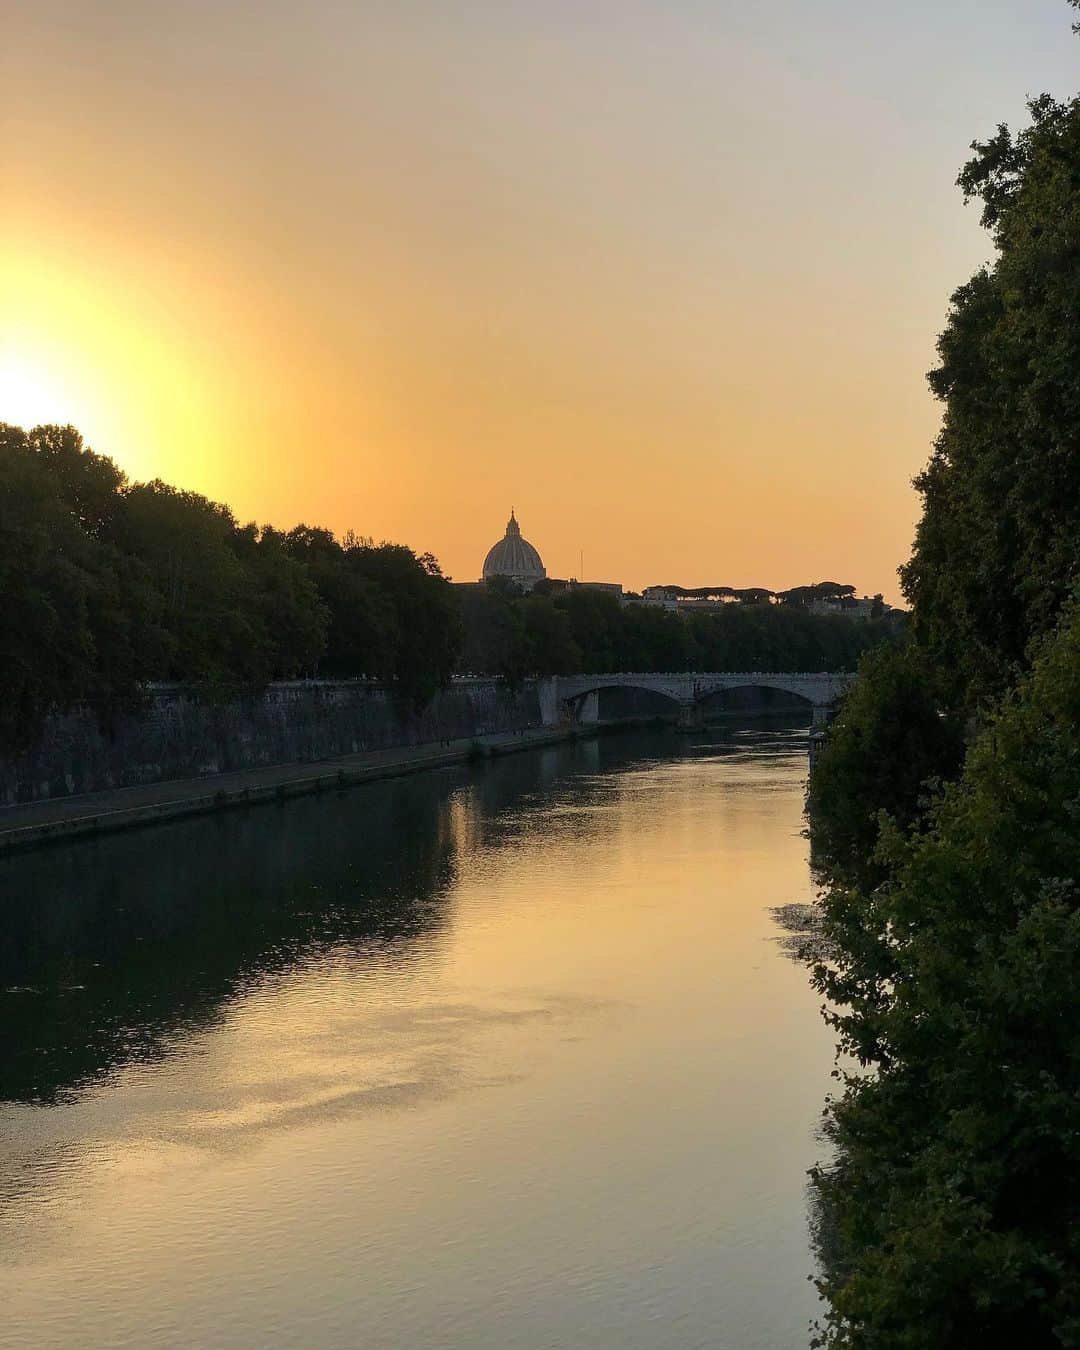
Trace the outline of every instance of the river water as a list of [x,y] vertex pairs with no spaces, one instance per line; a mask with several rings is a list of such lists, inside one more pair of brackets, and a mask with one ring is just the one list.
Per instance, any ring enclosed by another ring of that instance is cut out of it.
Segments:
[[629,733],[290,802],[9,858],[0,873],[0,1347],[244,1347],[640,1350],[805,1350],[816,1305],[806,1215],[806,1169],[822,1152],[814,1135],[832,1064],[831,1043],[803,969],[786,957],[771,910],[810,895],[802,816],[806,729],[762,724],[697,735]]

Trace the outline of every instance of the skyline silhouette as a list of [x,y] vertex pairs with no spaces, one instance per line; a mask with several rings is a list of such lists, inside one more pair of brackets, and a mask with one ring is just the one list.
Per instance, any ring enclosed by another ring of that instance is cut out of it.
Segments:
[[511,500],[523,506],[553,575],[574,575],[582,548],[592,573],[638,587],[668,575],[783,587],[794,578],[850,576],[894,602],[917,508],[908,481],[925,463],[940,414],[924,385],[950,290],[991,251],[953,184],[969,141],[1021,116],[1026,93],[1071,88],[1073,55],[1056,0],[911,5],[892,13],[832,0],[808,16],[789,0],[754,12],[696,5],[471,5],[451,19],[437,4],[222,8],[202,1],[163,14],[132,4],[49,2],[10,17],[8,112],[20,132],[5,145],[5,227],[0,242],[0,415],[10,422],[70,421],[135,479],[160,478],[233,504],[240,518],[281,525],[304,518],[433,551],[453,577],[474,575],[476,545]]

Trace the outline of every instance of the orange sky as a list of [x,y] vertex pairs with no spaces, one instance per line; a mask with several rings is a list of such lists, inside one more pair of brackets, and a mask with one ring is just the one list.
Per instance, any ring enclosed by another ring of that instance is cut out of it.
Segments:
[[243,520],[321,523],[433,550],[453,577],[474,578],[513,505],[553,576],[578,573],[637,587],[659,581],[783,587],[828,577],[894,597],[917,506],[909,481],[925,460],[939,415],[923,383],[950,292],[990,251],[952,184],[970,139],[1021,115],[1025,93],[1072,93],[1079,53],[1062,0],[917,0],[903,6],[844,0],[747,6],[726,0],[510,0],[156,4],[140,0],[42,0],[5,18],[0,235],[0,420],[71,420],[136,478],[157,476],[229,502]]

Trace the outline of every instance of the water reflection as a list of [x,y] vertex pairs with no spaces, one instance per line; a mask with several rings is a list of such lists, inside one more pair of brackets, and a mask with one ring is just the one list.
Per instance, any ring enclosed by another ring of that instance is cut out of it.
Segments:
[[377,953],[380,960],[407,960],[412,943],[437,931],[444,918],[441,900],[453,875],[454,844],[447,797],[418,779],[394,781],[345,805],[340,797],[231,814],[212,820],[196,820],[12,859],[1,865],[7,922],[0,969],[5,1035],[1,1089],[8,1100],[53,1101],[108,1067],[153,1056],[179,1027],[205,1022],[254,975],[289,966],[330,944],[345,942]]
[[8,924],[0,958],[0,1140],[0,1291],[9,1314],[0,1345],[102,1344],[345,1345],[397,1346],[712,1345],[787,1347],[805,1344],[803,1172],[814,1156],[809,1132],[828,1074],[828,1048],[800,973],[776,954],[768,906],[805,898],[805,856],[798,833],[805,732],[780,726],[768,731],[731,728],[683,741],[666,734],[611,738],[512,757],[476,770],[454,770],[17,857],[0,865]]
[[[5,1036],[0,1061],[0,1100],[54,1102],[110,1067],[155,1058],[182,1027],[206,1023],[253,977],[296,964],[340,944],[378,963],[409,962],[418,943],[434,939],[446,917],[446,900],[460,856],[515,843],[523,815],[561,779],[565,794],[549,820],[565,838],[586,838],[595,825],[590,809],[613,789],[597,776],[658,754],[747,753],[746,731],[722,728],[692,741],[674,742],[665,734],[585,741],[500,760],[486,769],[446,771],[387,781],[376,786],[191,821],[0,859],[0,890],[5,902],[5,931],[0,950],[0,1008]],[[775,737],[752,739],[752,754],[789,753],[792,745]],[[793,729],[799,754],[799,719],[771,723],[774,732]]]

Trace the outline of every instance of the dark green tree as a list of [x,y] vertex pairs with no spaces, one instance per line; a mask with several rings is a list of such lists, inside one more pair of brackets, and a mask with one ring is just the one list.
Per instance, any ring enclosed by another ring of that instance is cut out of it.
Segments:
[[90,450],[77,430],[70,426],[41,425],[26,434],[26,444],[35,455],[42,472],[50,479],[55,494],[82,530],[92,538],[115,543],[118,519],[123,507],[122,493],[127,484],[126,477],[111,459]]
[[614,668],[618,670],[639,671],[672,671],[693,670],[699,668],[699,653],[692,629],[681,615],[642,605],[627,605],[619,614],[615,630]]
[[[1080,619],[1075,608],[1080,474],[1080,105],[1042,97],[1031,102],[1031,126],[1015,135],[1003,127],[976,151],[959,180],[967,196],[980,198],[997,256],[955,295],[931,384],[944,403],[943,428],[920,486],[925,507],[903,583],[913,605],[910,646],[874,656],[828,736],[808,797],[811,834],[829,886],[823,901],[832,958],[816,970],[844,1051],[860,1063],[826,1117],[836,1157],[816,1178],[827,1253],[822,1287],[830,1305],[820,1342],[834,1350],[947,1350],[951,1347],[1080,1347],[1080,1107],[1080,895],[1075,874],[1080,842]],[[963,769],[948,783],[950,757]]]
[[955,293],[946,329],[939,342],[940,364],[929,378],[946,411],[931,463],[916,482],[925,502],[912,558],[901,574],[919,641],[954,675],[956,694],[971,706],[1002,693],[1026,665],[1029,642],[1052,629],[1077,575],[1076,537],[1080,524],[1080,178],[1080,103],[1059,103],[1045,96],[1030,101],[1032,124],[1014,136],[1005,126],[976,150],[958,179],[967,197],[979,197],[996,248],[996,260]]
[[863,897],[864,921],[850,926],[842,892],[827,901],[842,936],[833,963],[818,970],[818,985],[834,1005],[842,1049],[876,1071],[851,1073],[829,1119],[837,1163],[816,1175],[834,1255],[821,1284],[831,1306],[822,1343],[839,1350],[926,1350],[1079,1346],[1080,1334],[1080,881],[1080,616],[1072,614],[1019,688],[973,743],[962,775],[932,809],[923,829],[907,840],[895,834],[893,881]]
[[387,598],[394,613],[396,632],[393,675],[401,697],[419,706],[428,703],[438,689],[449,682],[458,662],[462,641],[461,618],[456,596],[430,554],[419,558],[406,546],[384,543],[377,546],[357,543],[346,548],[346,562],[352,574],[378,588]]
[[498,675],[515,688],[528,672],[530,661],[520,591],[508,580],[496,577],[484,584],[470,587],[462,591],[460,600],[463,625],[463,643],[460,658],[460,669],[467,674]]
[[257,581],[240,556],[237,526],[230,510],[195,493],[178,491],[157,479],[126,490],[119,534],[124,551],[136,555],[147,568],[162,599],[162,621],[170,642],[165,667],[160,673],[164,678],[218,685],[253,685],[265,682],[273,674],[274,652]]
[[398,627],[396,610],[387,594],[349,565],[345,548],[329,530],[299,524],[285,535],[285,547],[292,558],[303,564],[315,584],[329,615],[326,653],[316,667],[322,676],[354,678],[359,676],[390,681],[394,674]]
[[119,552],[111,540],[117,495],[123,480],[108,461],[87,451],[71,428],[41,427],[28,432],[0,423],[0,652],[0,747],[9,751],[27,748],[36,738],[47,713],[89,703],[107,725],[120,708],[133,704],[161,658],[164,636],[158,624],[158,598],[142,563]]
[[326,649],[331,616],[307,567],[288,553],[285,534],[268,526],[259,528],[252,524],[236,532],[236,548],[253,584],[257,609],[269,646],[270,674],[276,678],[289,678],[314,673]]
[[[635,602],[621,604],[613,595],[585,586],[546,583],[526,597],[509,580],[496,578],[482,587],[467,588],[461,597],[466,630],[461,669],[476,673],[498,674],[514,682],[529,673],[632,671],[741,670],[802,671],[852,671],[862,652],[897,636],[895,619],[860,620],[836,615],[815,615],[794,604],[724,602],[687,615]],[[555,644],[559,657],[536,645],[540,638],[532,629],[543,623],[543,645]],[[553,627],[552,609],[567,626]]]
[[367,676],[393,682],[404,701],[421,706],[449,679],[461,648],[458,600],[432,556],[348,535],[342,542],[325,530],[301,525],[286,533],[268,526],[239,526],[228,507],[158,481],[131,486],[113,461],[88,449],[75,428],[47,426],[24,430],[0,423],[0,651],[0,750],[31,746],[49,713],[85,704],[109,727],[118,711],[141,703],[151,680],[178,680],[226,692],[302,675]]
[[924,653],[911,642],[880,645],[862,656],[857,680],[844,698],[815,765],[808,791],[808,813],[813,824],[814,864],[821,875],[834,885],[856,885],[868,892],[888,874],[885,862],[875,857],[884,818],[893,828],[907,829],[919,818],[932,793],[933,784],[953,778],[961,765],[964,747],[962,721],[947,709],[940,686],[944,683]]
[[582,668],[582,653],[573,637],[569,619],[564,609],[558,608],[550,598],[542,595],[532,595],[525,598],[519,607],[525,640],[525,665],[528,673],[543,677],[575,673]]
[[619,668],[621,615],[618,601],[610,594],[583,586],[573,586],[554,596],[554,604],[567,615],[572,639],[582,654],[582,673],[608,672]]

